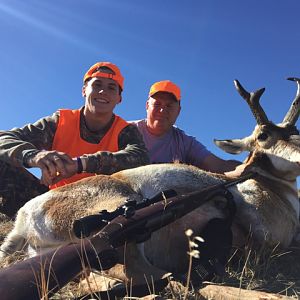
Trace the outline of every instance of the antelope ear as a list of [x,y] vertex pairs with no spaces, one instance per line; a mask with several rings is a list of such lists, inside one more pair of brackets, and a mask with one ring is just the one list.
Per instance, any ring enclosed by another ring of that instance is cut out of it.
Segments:
[[238,154],[244,151],[244,145],[243,141],[239,139],[227,140],[218,140],[214,139],[214,143],[220,148],[224,151],[231,154]]

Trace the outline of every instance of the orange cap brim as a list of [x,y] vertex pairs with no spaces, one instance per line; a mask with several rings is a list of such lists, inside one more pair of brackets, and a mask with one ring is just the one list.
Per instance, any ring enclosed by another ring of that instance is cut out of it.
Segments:
[[172,82],[168,80],[164,80],[166,81],[161,81],[154,83],[151,87],[149,92],[149,96],[151,96],[158,92],[167,92],[173,94],[177,101],[180,101],[181,97],[180,92],[180,88]]
[[[90,68],[84,76],[83,81],[84,83],[87,79],[95,77],[101,77],[108,78],[112,79],[117,82],[121,89],[123,90],[124,80],[124,78],[121,73],[118,67],[115,65],[109,62],[99,62],[90,67]],[[112,70],[115,74],[105,73],[100,70],[101,67],[106,67]]]

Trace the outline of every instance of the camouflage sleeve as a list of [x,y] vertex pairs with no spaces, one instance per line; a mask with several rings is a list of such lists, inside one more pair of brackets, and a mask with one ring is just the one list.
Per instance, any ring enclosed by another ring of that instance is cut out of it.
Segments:
[[57,123],[59,118],[59,111],[50,116],[43,118],[32,124],[28,124],[21,128],[14,128],[10,130],[6,131],[0,131],[0,158],[1,160],[17,167],[23,167],[25,157],[31,153],[36,152],[40,150],[50,150],[54,137],[55,132],[57,127]]
[[124,169],[132,168],[136,167],[150,163],[149,159],[148,152],[144,143],[141,135],[138,130],[135,126],[130,124],[121,131],[118,141],[120,150],[116,152],[100,151],[94,154],[87,155],[83,155],[88,158],[86,172],[93,173],[102,174],[106,174],[108,175]]

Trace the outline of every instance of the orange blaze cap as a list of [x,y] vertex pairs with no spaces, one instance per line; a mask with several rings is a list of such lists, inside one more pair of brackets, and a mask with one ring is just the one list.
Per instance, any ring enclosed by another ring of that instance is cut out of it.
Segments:
[[[124,78],[121,73],[118,67],[110,62],[97,62],[97,63],[90,67],[90,68],[86,73],[84,76],[83,81],[84,83],[88,78],[99,77],[110,78],[117,82],[122,90],[123,90]],[[101,67],[106,67],[112,70],[115,74],[113,74],[101,72]]]
[[160,81],[153,84],[150,89],[149,94],[149,96],[151,96],[158,92],[166,92],[170,93],[174,95],[177,101],[180,101],[181,97],[180,92],[180,88],[175,84],[169,80],[163,80],[165,81]]

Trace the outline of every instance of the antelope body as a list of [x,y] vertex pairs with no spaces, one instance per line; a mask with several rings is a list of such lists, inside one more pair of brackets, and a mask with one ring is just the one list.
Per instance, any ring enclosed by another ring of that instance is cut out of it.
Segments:
[[[246,162],[244,172],[255,171],[258,175],[254,178],[228,188],[233,194],[237,209],[233,227],[235,244],[241,244],[250,231],[256,245],[266,244],[271,248],[279,243],[286,248],[296,236],[299,224],[299,203],[296,179],[300,172],[300,137],[295,125],[299,115],[299,79],[294,79],[298,86],[297,96],[281,124],[276,125],[269,121],[259,103],[259,99],[264,89],[251,93],[246,92],[237,80],[235,82],[237,90],[247,101],[258,123],[252,134],[244,139],[214,141],[218,146],[230,153],[251,152]],[[33,199],[24,205],[18,212],[14,228],[8,235],[0,249],[2,258],[22,248],[27,241],[30,254],[34,254],[37,249],[51,248],[78,240],[72,232],[72,223],[76,219],[99,212],[104,209],[112,211],[129,199],[140,201],[144,198],[149,198],[167,189],[174,189],[178,194],[202,189],[202,188],[229,180],[225,176],[204,171],[192,166],[180,164],[155,164],[121,171],[112,175],[100,175],[83,179],[75,183],[52,190]],[[188,215],[154,233],[151,238],[138,248],[134,245],[128,245],[126,252],[126,274],[118,271],[120,266],[110,272],[123,281],[131,277],[137,282],[144,281],[144,274],[160,277],[167,272],[185,272],[187,268],[187,253],[188,246],[184,231],[190,227],[197,235],[211,218],[224,218],[227,214],[214,199]]]

